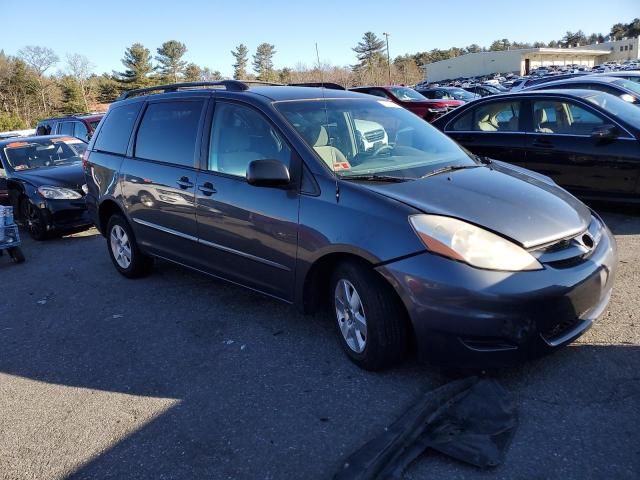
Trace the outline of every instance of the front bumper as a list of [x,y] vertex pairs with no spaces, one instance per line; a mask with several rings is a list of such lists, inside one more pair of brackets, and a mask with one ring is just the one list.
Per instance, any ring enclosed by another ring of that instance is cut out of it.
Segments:
[[545,265],[544,270],[525,272],[500,272],[477,269],[427,252],[378,267],[378,271],[390,281],[404,302],[414,329],[419,356],[434,363],[458,367],[500,367],[526,360],[570,343],[587,330],[606,308],[610,298],[617,265],[617,252],[615,240],[609,230],[605,228],[602,238],[589,258],[567,268],[555,268]]
[[76,230],[91,226],[93,224],[91,219],[88,214],[85,198],[76,200],[43,200],[38,203],[38,207],[41,209],[46,229],[50,231],[60,232]]

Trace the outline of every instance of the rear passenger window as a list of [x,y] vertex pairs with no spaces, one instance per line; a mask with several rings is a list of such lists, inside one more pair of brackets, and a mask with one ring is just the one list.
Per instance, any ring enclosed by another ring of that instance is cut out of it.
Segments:
[[105,152],[121,155],[125,155],[133,126],[142,105],[141,101],[119,107],[111,108],[105,119],[98,136],[94,145],[94,149]]
[[475,131],[498,132],[515,132],[519,130],[519,118],[520,102],[498,102],[494,103],[487,103],[476,108],[471,130]]
[[458,131],[473,131],[472,125],[473,111],[469,111],[456,120],[447,130]]
[[195,149],[199,123],[204,104],[204,101],[176,101],[170,102],[152,103],[148,105],[141,122],[136,139],[135,156],[139,158],[164,162],[190,167],[194,166]]
[[74,123],[74,131],[73,136],[74,136],[83,140],[87,141],[89,140],[88,135],[88,131],[86,127],[83,122],[77,121],[75,122]]
[[59,128],[59,134],[71,136],[74,136],[74,123],[76,122],[63,122]]

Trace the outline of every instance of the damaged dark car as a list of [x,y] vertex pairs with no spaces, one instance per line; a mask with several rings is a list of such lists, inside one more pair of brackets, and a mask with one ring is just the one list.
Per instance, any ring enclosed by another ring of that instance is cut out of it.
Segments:
[[14,207],[16,219],[35,240],[43,240],[53,235],[84,230],[92,224],[87,212],[85,200],[84,181],[81,156],[86,150],[87,143],[77,138],[65,136],[36,136],[0,141],[0,173],[6,187],[6,202]]

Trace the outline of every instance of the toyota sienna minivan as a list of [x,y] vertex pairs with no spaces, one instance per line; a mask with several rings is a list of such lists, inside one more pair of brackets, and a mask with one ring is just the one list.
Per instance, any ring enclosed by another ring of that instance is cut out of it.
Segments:
[[[84,158],[89,213],[106,239],[108,252],[117,271],[130,278],[146,275],[157,257],[300,306],[306,312],[327,306],[334,317],[339,340],[348,357],[362,368],[376,370],[396,364],[414,347],[421,357],[447,366],[500,366],[535,356],[571,342],[592,325],[608,306],[617,263],[615,239],[599,216],[544,175],[472,155],[423,120],[392,102],[355,92],[306,87],[250,85],[236,80],[169,85],[125,92],[112,106],[98,127]],[[386,143],[365,142],[357,127],[365,122],[382,126]]]

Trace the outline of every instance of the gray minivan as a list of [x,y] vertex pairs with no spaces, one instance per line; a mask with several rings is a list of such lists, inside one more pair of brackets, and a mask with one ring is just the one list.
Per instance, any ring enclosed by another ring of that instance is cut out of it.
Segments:
[[[365,369],[380,369],[398,363],[415,344],[420,355],[437,363],[457,366],[504,365],[549,351],[574,340],[593,324],[609,303],[616,267],[616,244],[601,218],[547,177],[510,165],[476,157],[413,114],[387,100],[347,91],[303,87],[255,85],[234,81],[166,85],[127,92],[113,104],[90,143],[84,159],[89,213],[104,236],[115,268],[127,278],[147,275],[155,258],[167,260],[299,306],[304,312],[327,306],[333,316],[342,347],[351,360]],[[362,125],[380,130],[381,143],[363,136]]]

